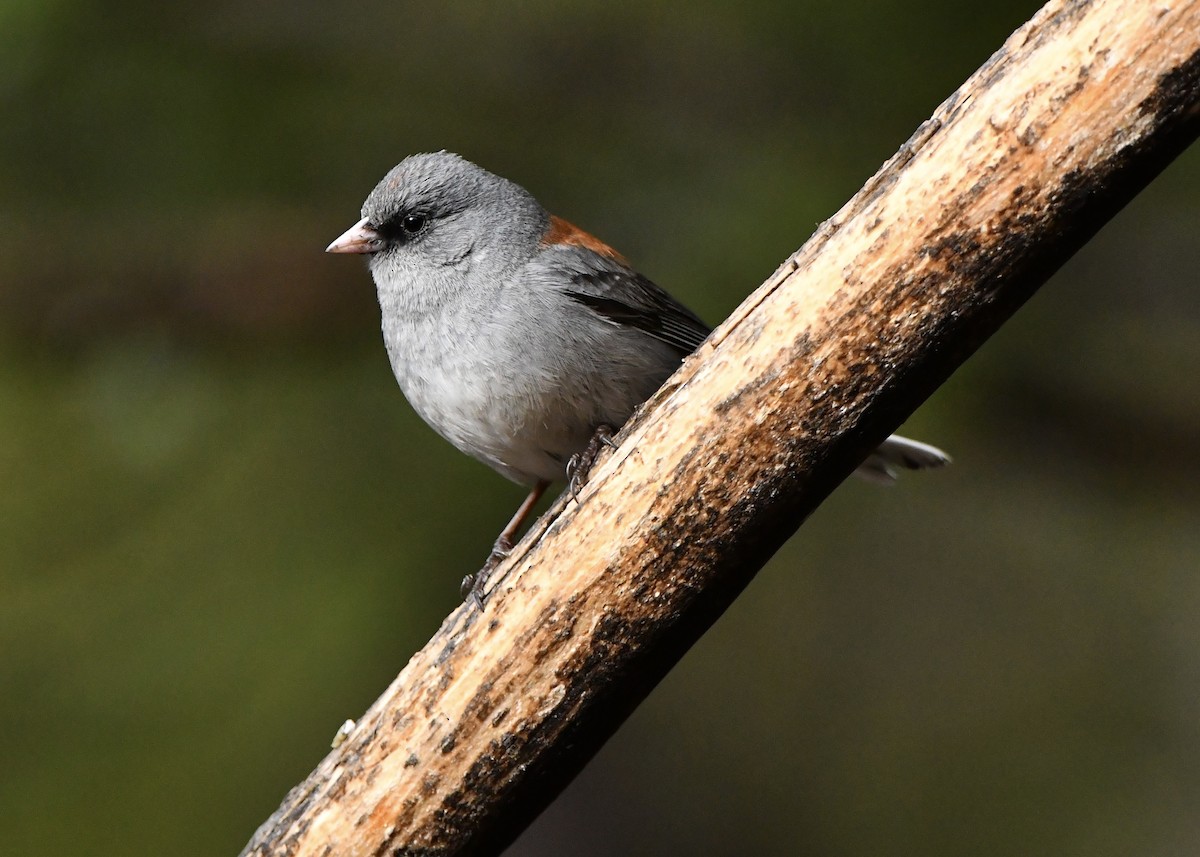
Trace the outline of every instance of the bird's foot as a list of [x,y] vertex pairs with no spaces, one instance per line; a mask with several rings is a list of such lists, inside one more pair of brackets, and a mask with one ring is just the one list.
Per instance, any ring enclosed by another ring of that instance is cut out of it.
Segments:
[[482,612],[487,596],[486,585],[492,573],[499,564],[510,555],[513,547],[512,540],[503,535],[494,542],[492,550],[484,564],[478,571],[464,576],[460,585],[460,594],[463,599],[472,603]]
[[596,429],[584,450],[571,456],[566,465],[566,473],[568,481],[568,489],[573,499],[578,502],[580,490],[586,481],[602,447],[616,449],[616,444],[613,439],[615,431],[611,426],[602,423]]

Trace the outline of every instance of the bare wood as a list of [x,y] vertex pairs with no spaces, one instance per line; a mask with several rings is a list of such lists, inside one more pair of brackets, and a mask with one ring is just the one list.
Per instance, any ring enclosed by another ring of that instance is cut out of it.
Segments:
[[493,594],[482,615],[469,606],[456,611],[365,715],[345,743],[329,755],[254,836],[246,855],[496,854],[540,811],[823,498],[1103,223],[1194,139],[1200,129],[1200,1],[1099,0],[1049,3],[968,81],[868,184],[730,318],[619,436],[619,448],[595,469],[578,505],[561,501],[496,574]]

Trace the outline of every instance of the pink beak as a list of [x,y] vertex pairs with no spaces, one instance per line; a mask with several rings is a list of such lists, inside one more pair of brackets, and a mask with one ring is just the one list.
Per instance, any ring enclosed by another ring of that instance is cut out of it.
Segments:
[[361,254],[370,254],[382,250],[384,242],[379,233],[371,227],[367,218],[363,218],[331,243],[326,249],[326,253]]

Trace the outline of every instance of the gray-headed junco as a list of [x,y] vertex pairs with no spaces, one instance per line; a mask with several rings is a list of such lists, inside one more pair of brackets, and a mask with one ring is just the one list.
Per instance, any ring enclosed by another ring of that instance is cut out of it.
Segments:
[[[550,482],[573,477],[582,458],[585,471],[600,439],[623,424],[638,405],[648,399],[710,332],[710,328],[662,289],[635,271],[619,253],[574,225],[549,213],[523,188],[451,153],[444,152],[409,156],[386,175],[362,204],[362,219],[328,246],[327,252],[367,254],[382,313],[383,336],[396,379],[417,413],[447,441],[516,482],[533,488],[497,541],[483,573],[463,582],[478,595],[486,572],[511,549],[515,535]],[[897,467],[919,469],[943,466],[950,458],[935,447],[893,435],[871,454],[857,472],[876,481],[892,481]]]

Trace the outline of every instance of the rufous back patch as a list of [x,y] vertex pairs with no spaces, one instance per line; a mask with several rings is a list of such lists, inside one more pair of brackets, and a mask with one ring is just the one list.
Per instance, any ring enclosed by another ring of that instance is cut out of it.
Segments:
[[549,227],[542,239],[542,245],[565,244],[579,246],[615,260],[623,264],[628,264],[626,259],[612,248],[594,236],[571,223],[551,214]]

